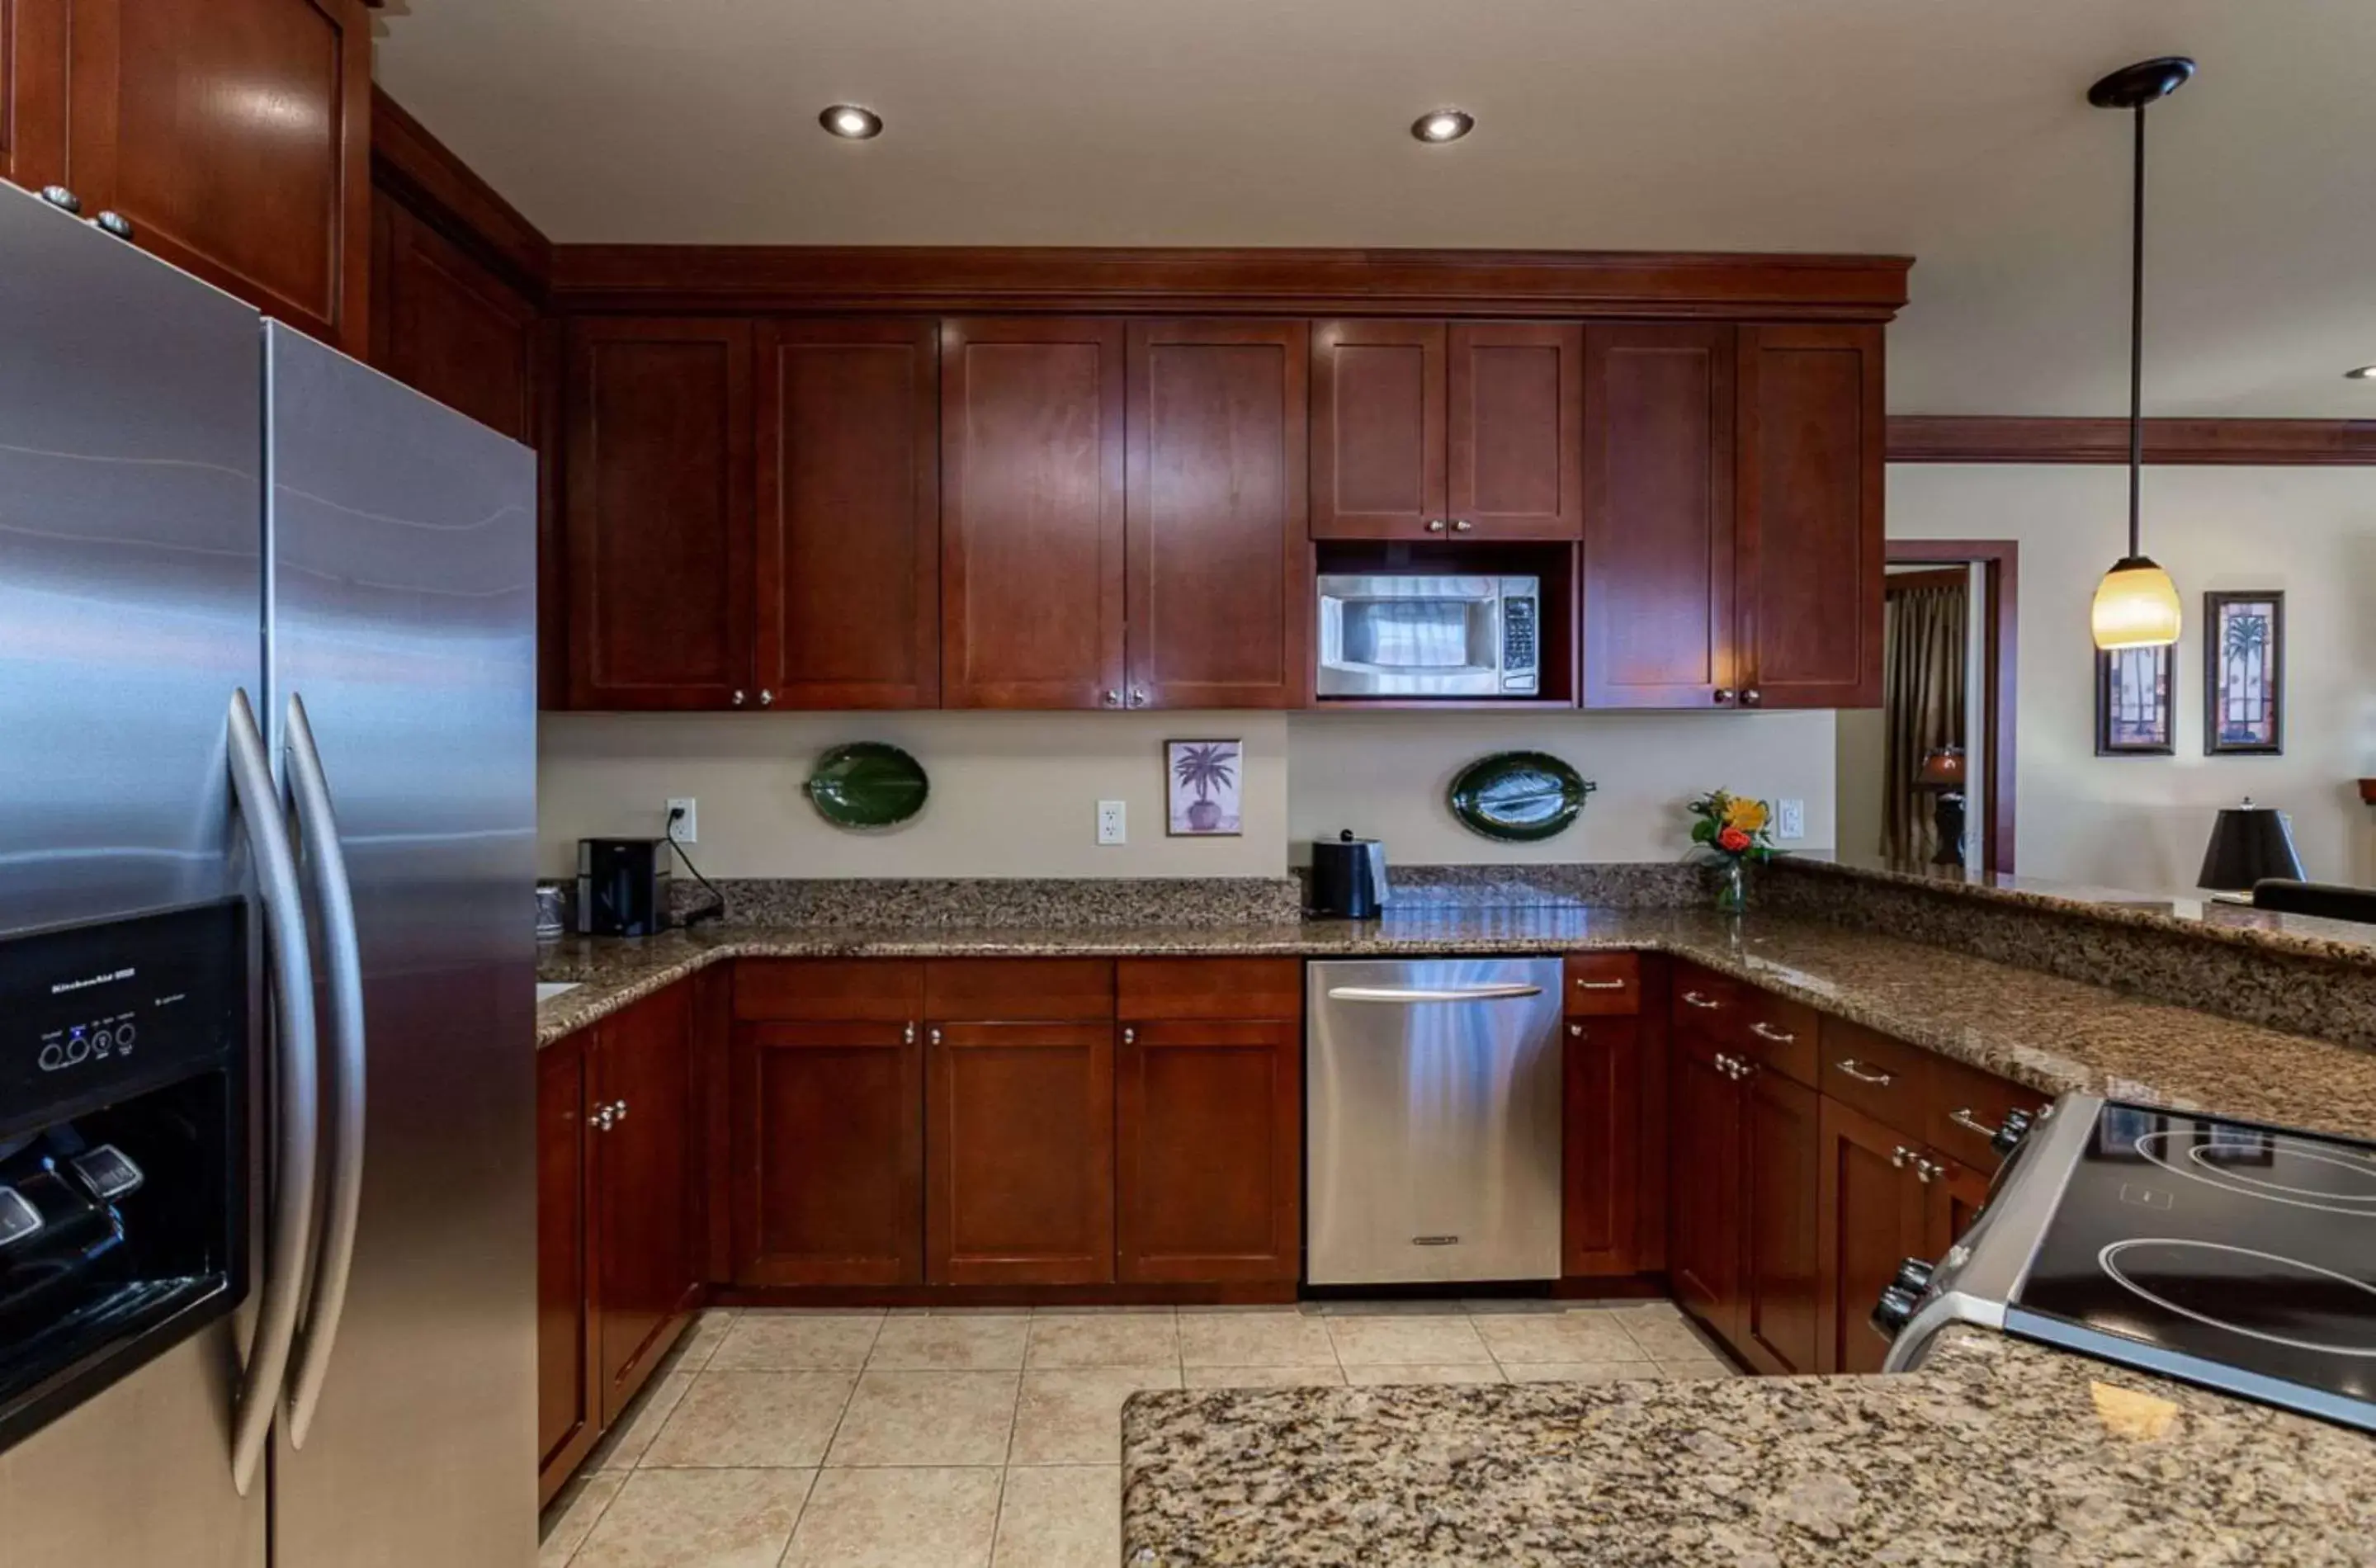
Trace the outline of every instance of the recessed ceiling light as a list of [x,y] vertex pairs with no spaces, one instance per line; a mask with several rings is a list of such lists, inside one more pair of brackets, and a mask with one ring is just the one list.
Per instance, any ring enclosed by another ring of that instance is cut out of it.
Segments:
[[860,140],[870,139],[880,135],[884,127],[882,118],[871,110],[853,104],[834,104],[822,111],[819,122],[831,135],[846,139]]
[[2359,380],[2376,380],[2376,364],[2369,364],[2349,370],[2345,373],[2346,378]]
[[1458,109],[1446,108],[1429,113],[1413,123],[1411,133],[1415,138],[1427,143],[1439,144],[1455,141],[1467,136],[1473,128],[1475,122],[1471,115]]

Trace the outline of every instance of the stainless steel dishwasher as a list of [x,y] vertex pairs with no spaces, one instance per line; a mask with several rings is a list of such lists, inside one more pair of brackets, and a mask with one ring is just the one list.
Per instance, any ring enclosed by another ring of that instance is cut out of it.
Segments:
[[1315,1285],[1547,1279],[1559,1277],[1561,1261],[1562,1077],[1560,1039],[1562,965],[1558,958],[1484,957],[1313,962],[1307,968],[1307,1279]]

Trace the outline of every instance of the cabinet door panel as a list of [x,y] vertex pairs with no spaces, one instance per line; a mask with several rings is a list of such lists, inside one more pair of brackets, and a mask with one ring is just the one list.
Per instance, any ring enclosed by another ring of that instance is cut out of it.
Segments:
[[1313,343],[1313,433],[1311,534],[1316,538],[1423,539],[1436,537],[1426,525],[1446,517],[1445,332],[1443,323],[1400,320],[1342,320],[1315,324]]
[[1476,539],[1575,539],[1582,534],[1584,511],[1581,457],[1585,401],[1583,377],[1584,328],[1571,324],[1479,323],[1450,326],[1447,349],[1447,508],[1453,518],[1471,524],[1467,536]]
[[939,689],[939,544],[938,327],[931,320],[827,318],[764,322],[758,329],[757,684],[778,708],[910,707],[933,706]]
[[1822,1360],[1814,1371],[1847,1373],[1879,1372],[1890,1344],[1870,1324],[1870,1313],[1904,1259],[1924,1252],[1927,1190],[1909,1161],[1920,1152],[1902,1134],[1842,1102],[1826,1099],[1822,1104],[1821,1231],[1824,1285]]
[[1102,1284],[1114,1280],[1113,1032],[1111,1024],[952,1024],[933,1027],[927,1055],[927,1130],[926,1278],[933,1284]]
[[596,1296],[604,1424],[613,1421],[679,1328],[697,1284],[695,1211],[691,1193],[690,987],[679,984],[631,1007],[600,1026],[593,1075],[597,1105],[626,1106],[612,1126],[594,1132],[593,1215],[598,1229]]
[[1120,705],[1124,678],[1124,325],[1121,320],[981,318],[944,322],[942,361],[944,707],[1016,708],[1090,708]]
[[1642,1139],[1642,1043],[1638,1016],[1601,1016],[1568,1021],[1563,1060],[1563,1275],[1574,1277],[1624,1275],[1636,1271],[1635,1243]]
[[70,0],[0,0],[0,176],[30,190],[65,181],[66,163]]
[[1131,323],[1128,337],[1127,610],[1131,707],[1272,708],[1295,706],[1307,681],[1311,555],[1306,535],[1308,331],[1301,322],[1161,321]]
[[1856,325],[1741,327],[1739,361],[1738,600],[1743,704],[1771,707],[1878,707],[1881,703],[1883,554],[1883,472],[1884,450],[1882,329]]
[[1725,326],[1670,324],[1588,327],[1585,348],[1583,699],[1586,707],[1709,708],[1734,687],[1734,330]]
[[1756,1368],[1779,1374],[1815,1371],[1820,1348],[1819,1165],[1821,1151],[1818,1094],[1768,1069],[1760,1069],[1749,1080],[1744,1111],[1743,1163],[1746,1182],[1743,1298],[1736,1348]]
[[271,315],[359,356],[368,351],[370,26],[362,0],[74,0],[67,177],[90,213],[111,208],[130,221],[142,247],[247,300]]
[[1176,1281],[1295,1281],[1301,1265],[1301,1028],[1293,1022],[1145,1021],[1124,1024],[1117,1070],[1118,1278],[1126,1283]]
[[735,1035],[735,1278],[744,1285],[913,1285],[922,1281],[923,1205],[922,1047],[911,1025],[849,1023],[742,1026]]
[[565,496],[572,707],[590,708],[729,708],[753,687],[751,333],[745,322],[685,319],[582,319],[570,331]]
[[538,1323],[538,1437],[542,1499],[546,1501],[593,1443],[600,1423],[589,1314],[590,1287],[587,1223],[586,1036],[579,1034],[540,1050],[537,1059]]
[[1675,1299],[1729,1343],[1737,1341],[1742,1292],[1743,1093],[1717,1063],[1717,1049],[1704,1034],[1678,1027],[1671,1040],[1669,1271]]
[[535,429],[538,312],[534,302],[383,191],[374,193],[374,339],[371,360],[376,368],[504,435],[530,445],[539,444]]

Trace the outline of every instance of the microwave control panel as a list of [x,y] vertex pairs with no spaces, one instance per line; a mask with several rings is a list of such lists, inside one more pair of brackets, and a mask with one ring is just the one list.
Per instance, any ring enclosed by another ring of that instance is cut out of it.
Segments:
[[1503,600],[1503,687],[1506,691],[1532,693],[1538,689],[1538,600],[1531,597],[1513,597]]

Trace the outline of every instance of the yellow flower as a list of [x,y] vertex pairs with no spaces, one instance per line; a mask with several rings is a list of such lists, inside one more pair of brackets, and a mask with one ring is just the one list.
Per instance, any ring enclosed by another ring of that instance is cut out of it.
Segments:
[[1725,814],[1725,825],[1752,834],[1763,829],[1768,822],[1768,809],[1763,802],[1752,799],[1736,798],[1730,803]]

